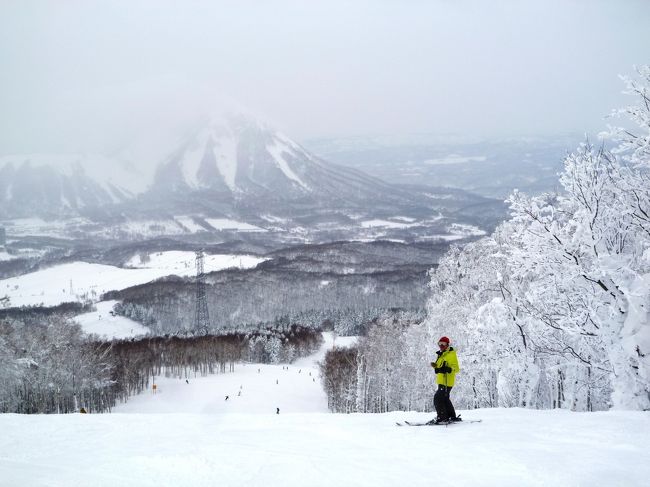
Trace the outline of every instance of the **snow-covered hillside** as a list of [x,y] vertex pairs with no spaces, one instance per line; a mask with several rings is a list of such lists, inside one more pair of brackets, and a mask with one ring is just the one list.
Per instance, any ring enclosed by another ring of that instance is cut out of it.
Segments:
[[387,487],[429,487],[450,478],[454,486],[522,487],[531,486],[572,486],[645,487],[650,476],[650,463],[646,446],[650,438],[648,417],[642,413],[572,413],[565,411],[499,410],[477,410],[466,416],[483,418],[483,423],[455,425],[448,428],[396,428],[395,419],[427,417],[421,414],[393,413],[377,415],[337,415],[320,413],[240,414],[127,414],[46,416],[0,415],[0,485],[28,487],[116,487],[217,487],[329,487],[334,486]]
[[137,206],[142,204],[136,197],[147,194],[157,199],[170,192],[183,194],[199,190],[211,190],[225,200],[272,196],[286,200],[310,196],[337,195],[376,192],[378,188],[386,189],[388,185],[354,170],[329,165],[313,156],[294,141],[263,123],[242,114],[212,115],[183,137],[178,136],[163,142],[166,156],[139,153],[137,158],[126,149],[115,155],[95,154],[0,154],[0,217],[25,218],[47,214],[47,219],[78,216],[81,210],[93,210],[120,203]]
[[[220,233],[263,232],[265,240],[307,240],[296,232],[311,232],[310,241],[368,238],[379,227],[390,234],[385,238],[418,238],[428,235],[443,235],[453,223],[489,228],[502,218],[505,208],[502,202],[479,197],[461,190],[416,186],[407,187],[383,181],[353,168],[332,164],[316,156],[284,134],[248,116],[233,114],[202,118],[155,145],[156,149],[132,150],[124,146],[109,154],[0,154],[0,225],[10,237],[45,236],[69,239],[98,238],[105,240],[139,240],[163,236],[185,236],[192,238],[200,233]],[[408,220],[386,225],[392,215],[402,216]],[[268,226],[270,215],[276,224]],[[132,144],[139,145],[137,136]]]
[[175,185],[181,182],[193,189],[211,187],[234,193],[249,193],[253,188],[276,189],[281,187],[287,191],[299,190],[308,192],[313,189],[302,180],[300,174],[311,170],[306,165],[313,164],[313,157],[292,140],[260,122],[238,115],[232,116],[213,116],[206,125],[180,147],[175,149],[172,156],[165,162],[161,173],[170,172],[173,178],[169,183]]
[[234,373],[186,379],[156,378],[157,393],[148,392],[115,409],[115,414],[93,415],[0,415],[0,485],[30,487],[116,486],[189,487],[237,486],[294,487],[320,486],[425,487],[453,478],[453,486],[515,486],[570,485],[645,486],[650,475],[650,412],[573,413],[564,410],[488,409],[461,412],[466,419],[482,418],[482,423],[458,424],[447,427],[397,427],[394,421],[430,419],[431,414],[408,412],[342,415],[327,413],[325,397],[317,376],[316,361],[332,343],[330,335],[321,353],[290,366],[239,364]]
[[[143,262],[139,256],[133,257],[126,268],[83,262],[74,262],[60,265],[0,281],[0,297],[9,297],[7,307],[42,305],[47,306],[55,306],[62,303],[86,300],[97,301],[103,293],[113,290],[118,290],[144,283],[169,275],[190,276],[196,274],[195,261],[195,254],[191,252],[171,251],[151,254]],[[205,273],[233,267],[246,268],[254,267],[266,259],[247,255],[205,255]]]
[[109,340],[114,338],[119,339],[135,337],[146,335],[151,331],[148,328],[137,322],[123,316],[117,315],[112,312],[113,308],[119,301],[109,300],[96,303],[95,310],[76,316],[74,319],[82,328],[85,333],[96,335]]
[[323,346],[317,354],[298,360],[290,365],[239,364],[235,373],[215,375],[204,377],[192,375],[182,378],[155,377],[154,381],[156,385],[156,394],[148,393],[142,394],[115,408],[114,413],[196,413],[219,414],[263,414],[276,413],[278,407],[281,414],[292,413],[327,413],[327,399],[322,387],[318,362],[324,358],[326,351],[334,346],[348,346],[355,341],[355,337],[339,337],[335,339],[331,333],[325,333]]

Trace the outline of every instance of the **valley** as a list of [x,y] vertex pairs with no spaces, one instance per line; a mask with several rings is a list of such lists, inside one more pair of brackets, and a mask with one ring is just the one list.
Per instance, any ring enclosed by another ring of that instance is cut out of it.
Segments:
[[[14,155],[1,157],[0,222],[4,237],[0,265],[0,306],[6,314],[20,318],[23,307],[48,308],[75,301],[91,306],[116,313],[121,320],[135,320],[133,329],[157,335],[198,333],[194,319],[196,304],[194,253],[198,248],[206,252],[206,294],[212,333],[277,325],[287,321],[318,329],[325,326],[344,334],[356,334],[380,315],[398,311],[423,315],[427,296],[428,273],[451,244],[463,245],[490,233],[506,214],[506,205],[499,199],[478,195],[461,189],[427,186],[414,179],[410,184],[386,182],[356,169],[330,163],[269,126],[237,114],[204,120],[184,136],[164,142],[166,156],[155,163],[140,151],[127,150],[106,155]],[[92,317],[102,313],[79,309],[85,329],[109,337]],[[207,265],[211,259],[232,259],[223,267]],[[160,262],[174,253],[185,263]]]

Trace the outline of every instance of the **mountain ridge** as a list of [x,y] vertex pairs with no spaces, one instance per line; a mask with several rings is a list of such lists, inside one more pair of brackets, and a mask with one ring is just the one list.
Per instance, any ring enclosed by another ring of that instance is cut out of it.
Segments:
[[[457,212],[464,207],[486,204],[493,206],[495,202],[460,190],[391,184],[354,168],[331,163],[314,155],[292,139],[266,125],[242,116],[212,118],[182,140],[173,139],[167,156],[154,164],[144,156],[140,165],[120,154],[113,157],[87,154],[49,155],[45,154],[0,156],[0,221],[39,217],[45,220],[69,220],[82,217],[67,233],[83,234],[88,231],[113,238],[132,238],[136,235],[192,234],[227,230],[302,233],[315,229],[319,232],[360,227],[382,227],[378,220],[404,217],[421,223],[407,225],[394,221],[383,222],[392,231],[379,236],[390,237],[397,227],[413,234],[411,227],[419,227],[418,235],[426,233],[425,227],[436,227],[428,233],[438,234],[443,231],[442,224],[461,223],[481,224],[481,220]],[[361,237],[366,238],[377,233],[364,230]],[[142,225],[151,226],[151,231],[141,232]],[[332,238],[345,238],[339,232]]]

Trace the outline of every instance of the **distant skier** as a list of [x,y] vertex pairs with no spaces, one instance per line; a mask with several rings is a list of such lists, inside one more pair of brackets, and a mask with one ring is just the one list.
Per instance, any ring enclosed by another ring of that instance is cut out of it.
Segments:
[[226,395],[225,397],[225,401],[228,401],[229,397],[229,395]]
[[430,364],[434,368],[436,375],[436,381],[438,388],[434,396],[434,403],[437,413],[437,417],[432,421],[436,423],[462,420],[457,416],[450,398],[450,392],[455,383],[455,375],[460,371],[456,352],[453,347],[450,347],[450,339],[443,335],[438,341],[440,350],[436,352],[438,358]]
[[276,414],[279,414],[280,413],[280,409],[278,408],[276,408]]

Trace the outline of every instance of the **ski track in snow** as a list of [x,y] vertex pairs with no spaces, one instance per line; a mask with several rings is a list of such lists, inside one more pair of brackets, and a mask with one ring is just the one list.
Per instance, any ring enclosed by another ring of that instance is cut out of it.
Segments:
[[[40,487],[191,486],[329,487],[334,486],[386,487],[391,486],[428,487],[449,479],[454,486],[563,486],[570,485],[645,486],[650,475],[650,412],[580,413],[518,409],[488,409],[462,412],[466,419],[483,418],[483,423],[444,427],[398,428],[393,423],[404,420],[421,421],[431,419],[431,413],[327,414],[326,399],[318,378],[316,364],[332,344],[332,335],[326,334],[326,344],[318,353],[288,366],[278,365],[237,364],[235,372],[205,377],[189,376],[189,384],[179,378],[157,378],[158,394],[147,392],[116,408],[113,414],[31,415],[0,414],[0,486]],[[338,338],[336,344],[348,344],[350,339]]]

